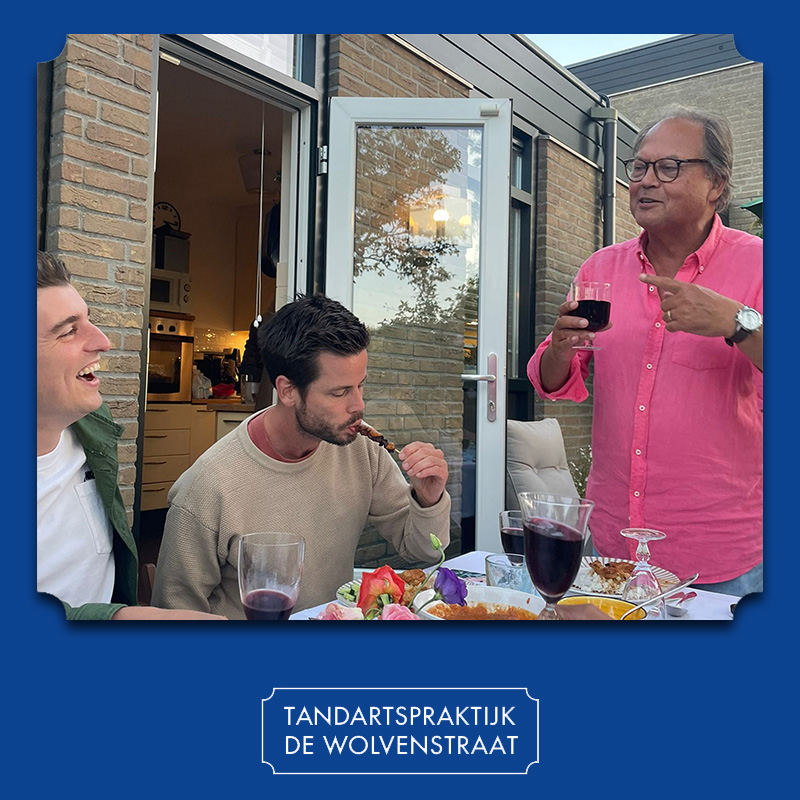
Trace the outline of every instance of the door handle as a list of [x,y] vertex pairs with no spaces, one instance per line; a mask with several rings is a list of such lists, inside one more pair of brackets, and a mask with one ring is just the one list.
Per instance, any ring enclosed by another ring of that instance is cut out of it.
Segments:
[[477,382],[479,381],[492,382],[496,382],[496,375],[492,374],[484,375],[462,374],[461,379],[465,381]]
[[488,383],[487,390],[487,420],[493,423],[496,419],[497,403],[497,355],[491,352],[487,359],[487,367],[488,373],[482,375],[462,374],[461,379],[465,381],[476,382],[480,381]]

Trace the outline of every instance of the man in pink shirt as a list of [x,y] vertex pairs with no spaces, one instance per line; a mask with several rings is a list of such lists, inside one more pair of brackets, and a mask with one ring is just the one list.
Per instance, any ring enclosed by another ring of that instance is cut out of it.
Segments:
[[[739,595],[762,590],[763,494],[763,327],[763,251],[761,239],[723,226],[718,214],[729,202],[733,147],[729,126],[723,118],[693,110],[677,108],[641,130],[634,145],[634,157],[625,163],[630,182],[630,208],[643,233],[636,239],[602,249],[583,263],[577,279],[612,283],[611,323],[597,334],[586,331],[587,320],[571,315],[578,303],[562,303],[552,332],[536,351],[528,364],[528,376],[541,398],[581,402],[589,396],[585,383],[593,359],[594,421],[592,439],[593,461],[586,494],[597,503],[590,526],[598,555],[634,559],[636,543],[619,535],[624,527],[647,527],[664,531],[667,538],[652,545],[652,562],[685,577],[699,571],[701,587]],[[589,340],[602,349],[591,351],[572,349]]]

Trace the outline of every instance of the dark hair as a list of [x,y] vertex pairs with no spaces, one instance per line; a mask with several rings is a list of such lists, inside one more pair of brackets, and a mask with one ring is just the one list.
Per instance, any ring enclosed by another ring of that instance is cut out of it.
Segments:
[[37,251],[37,290],[40,289],[65,285],[69,285],[71,281],[71,274],[67,269],[63,262],[50,253],[41,251]]
[[340,303],[321,294],[300,297],[281,308],[258,328],[258,340],[262,358],[269,378],[274,386],[278,376],[282,375],[289,379],[304,397],[308,385],[319,376],[318,356],[322,351],[343,356],[358,354],[367,348],[370,339],[368,331],[361,321]]
[[725,210],[729,203],[734,185],[732,181],[733,163],[733,138],[729,123],[723,116],[695,108],[680,106],[672,106],[662,112],[660,116],[640,130],[633,144],[633,154],[637,154],[644,139],[658,123],[668,119],[682,119],[702,125],[704,135],[704,157],[710,162],[706,165],[707,173],[713,178],[720,178],[724,183],[723,191],[716,203],[716,211],[720,212]]

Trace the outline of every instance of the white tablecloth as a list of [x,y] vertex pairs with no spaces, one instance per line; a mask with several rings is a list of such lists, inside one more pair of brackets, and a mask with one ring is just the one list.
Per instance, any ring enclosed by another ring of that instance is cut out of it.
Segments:
[[[697,598],[688,601],[686,615],[679,617],[667,616],[667,621],[674,622],[681,622],[693,620],[729,620],[733,618],[731,611],[731,605],[739,601],[739,597],[731,595],[711,592],[697,589]],[[485,573],[485,557],[490,553],[483,551],[475,551],[452,558],[444,562],[445,567],[481,573]],[[324,603],[318,606],[293,614],[290,619],[295,620],[307,620],[316,616],[323,611],[328,603]]]

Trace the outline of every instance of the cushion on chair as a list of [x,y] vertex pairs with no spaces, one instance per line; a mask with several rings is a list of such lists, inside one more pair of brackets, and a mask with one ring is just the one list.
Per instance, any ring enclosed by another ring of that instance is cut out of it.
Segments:
[[507,509],[519,509],[517,494],[524,491],[542,492],[577,497],[578,493],[568,467],[561,429],[557,419],[549,418],[537,421],[507,420]]

